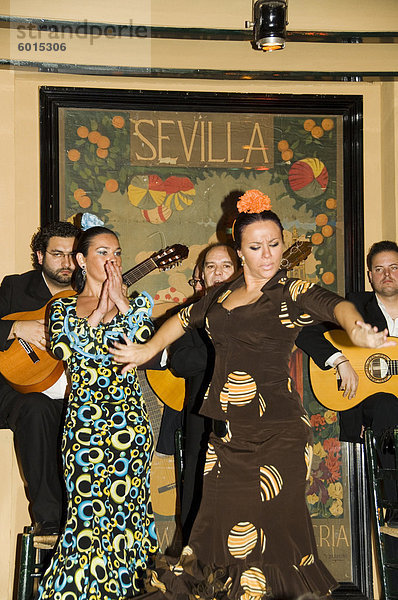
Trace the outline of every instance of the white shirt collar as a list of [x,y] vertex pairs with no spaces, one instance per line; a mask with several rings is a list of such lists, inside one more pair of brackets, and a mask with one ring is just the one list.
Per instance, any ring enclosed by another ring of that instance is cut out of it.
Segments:
[[376,292],[376,294],[375,294],[378,305],[384,316],[386,320],[389,333],[390,336],[393,336],[398,337],[398,318],[394,319],[389,315],[385,306],[379,297]]

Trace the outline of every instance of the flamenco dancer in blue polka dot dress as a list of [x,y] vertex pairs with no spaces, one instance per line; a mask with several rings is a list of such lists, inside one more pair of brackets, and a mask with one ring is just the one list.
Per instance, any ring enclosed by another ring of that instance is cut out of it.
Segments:
[[62,443],[62,455],[68,502],[66,525],[50,565],[40,584],[38,599],[43,600],[119,600],[139,594],[142,590],[141,576],[158,547],[150,498],[150,465],[153,449],[152,433],[135,370],[123,375],[109,353],[109,345],[125,336],[137,342],[145,342],[153,334],[150,318],[152,299],[145,293],[129,302],[122,293],[121,264],[119,242],[111,231],[101,227],[94,227],[83,234],[78,246],[77,260],[81,268],[77,275],[84,279],[82,294],[53,301],[50,313],[50,345],[54,354],[67,362],[71,379],[71,386]]

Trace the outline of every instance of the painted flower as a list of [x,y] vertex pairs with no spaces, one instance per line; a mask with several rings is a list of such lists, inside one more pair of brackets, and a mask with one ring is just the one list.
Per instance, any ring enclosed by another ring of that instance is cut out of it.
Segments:
[[258,190],[248,190],[242,195],[237,203],[237,208],[239,212],[254,213],[260,213],[266,210],[271,210],[271,201],[268,195],[263,193]]
[[313,448],[314,454],[320,458],[323,458],[327,456],[327,454],[324,449],[321,442],[319,442],[315,444]]
[[332,437],[325,440],[323,445],[326,452],[335,454],[340,453],[340,451],[341,445],[339,439],[337,438]]
[[342,515],[343,511],[343,507],[342,502],[340,499],[336,499],[332,504],[329,509],[331,514],[336,517]]
[[327,410],[324,414],[324,416],[326,423],[331,424],[337,421],[337,412],[329,410]]
[[315,414],[310,417],[311,426],[314,428],[318,428],[325,425],[325,418],[320,414]]
[[329,496],[332,498],[342,500],[343,496],[343,487],[341,483],[339,482],[335,482],[337,483],[333,483],[329,484],[328,489]]
[[319,498],[317,494],[313,493],[314,494],[307,495],[307,500],[309,504],[317,504],[315,503],[319,502]]
[[328,493],[326,487],[324,483],[324,477],[318,477],[315,473],[312,484],[308,487],[307,497],[312,497],[310,496],[315,495],[322,504],[326,504],[329,498]]
[[337,482],[341,477],[341,460],[337,457],[331,454],[325,459],[325,464],[330,473],[329,477],[325,478],[329,481],[333,482]]

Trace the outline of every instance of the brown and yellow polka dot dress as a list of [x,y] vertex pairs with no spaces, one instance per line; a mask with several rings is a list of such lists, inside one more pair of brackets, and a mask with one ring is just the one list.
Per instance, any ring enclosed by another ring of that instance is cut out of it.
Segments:
[[216,350],[214,374],[200,413],[222,423],[216,423],[208,445],[202,503],[188,544],[176,564],[161,556],[152,577],[152,583],[166,599],[178,600],[199,598],[223,600],[258,600],[264,597],[293,598],[309,591],[323,596],[338,585],[318,557],[312,527],[305,500],[306,482],[309,476],[312,454],[312,432],[309,421],[289,375],[289,359],[295,339],[302,326],[321,321],[335,321],[334,308],[342,298],[317,286],[301,280],[287,278],[285,271],[279,271],[262,289],[263,294],[257,302],[227,311],[222,303],[234,289],[242,285],[242,277],[208,294],[204,299],[180,311],[180,320],[184,328],[206,326]]

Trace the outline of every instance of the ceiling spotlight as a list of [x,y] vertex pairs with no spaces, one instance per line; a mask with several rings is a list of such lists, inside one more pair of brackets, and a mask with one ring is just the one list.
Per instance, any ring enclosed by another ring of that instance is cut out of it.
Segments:
[[287,0],[255,0],[253,7],[253,22],[246,22],[246,27],[253,28],[254,37],[253,46],[256,50],[270,51],[283,49],[285,45],[287,18]]

